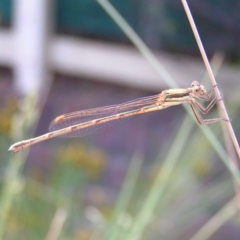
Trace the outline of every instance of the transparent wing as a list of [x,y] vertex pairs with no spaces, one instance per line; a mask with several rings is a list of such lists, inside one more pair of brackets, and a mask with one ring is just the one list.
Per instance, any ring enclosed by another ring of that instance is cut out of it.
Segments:
[[[51,123],[49,127],[50,132],[62,129],[71,126],[87,122],[105,117],[110,116],[129,111],[140,109],[143,107],[148,106],[155,105],[159,97],[159,93],[158,95],[150,96],[141,98],[121,104],[97,108],[86,110],[74,112],[67,114],[62,115],[54,119]],[[94,124],[91,126],[60,136],[63,137],[71,138],[75,137],[80,137],[94,133],[97,133],[107,128],[114,126],[124,119],[118,119],[112,121],[98,124]]]

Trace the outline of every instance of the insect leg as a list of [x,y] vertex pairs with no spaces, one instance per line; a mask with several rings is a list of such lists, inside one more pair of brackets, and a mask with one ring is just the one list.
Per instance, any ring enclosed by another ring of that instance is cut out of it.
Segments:
[[205,125],[221,121],[230,121],[229,119],[223,118],[217,118],[207,119],[203,119],[197,112],[194,107],[194,106],[193,102],[189,102],[190,105],[195,116],[197,120],[200,125]]
[[191,100],[194,105],[204,114],[208,113],[216,103],[217,102],[219,101],[215,96],[212,101],[211,101],[207,107],[202,106],[196,99],[192,98]]

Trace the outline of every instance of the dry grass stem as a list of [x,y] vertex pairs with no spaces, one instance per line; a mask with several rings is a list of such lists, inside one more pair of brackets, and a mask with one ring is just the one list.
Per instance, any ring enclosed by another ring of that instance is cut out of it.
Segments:
[[[174,80],[167,71],[164,67],[158,60],[151,51],[136,33],[126,21],[113,6],[109,1],[105,0],[96,0],[110,16],[113,20],[126,35],[137,49],[140,51],[145,58],[152,66],[169,87],[173,88],[178,87]],[[226,166],[238,184],[240,186],[240,178],[238,169],[236,165],[233,161],[229,161],[229,157],[227,153],[222,146],[220,142],[215,135],[208,126],[200,127],[202,126],[197,125],[212,145],[220,158]],[[182,105],[187,112],[193,119],[195,118],[188,106]]]
[[[191,13],[186,0],[182,0],[182,3],[183,5],[189,21],[195,37],[200,51],[205,65],[211,81],[213,86],[214,86],[217,84],[212,70],[202,43],[199,35],[194,21]],[[239,158],[240,160],[240,151],[238,142],[233,129],[230,121],[228,121],[227,123],[226,121],[227,128],[232,140]],[[219,101],[218,103],[222,114],[226,119],[229,119],[229,117],[225,106],[223,101]],[[218,87],[215,87],[214,89],[217,97],[220,99],[221,99],[221,95],[219,90]],[[239,166],[237,162],[234,162],[235,166]],[[232,161],[234,161],[233,158]]]

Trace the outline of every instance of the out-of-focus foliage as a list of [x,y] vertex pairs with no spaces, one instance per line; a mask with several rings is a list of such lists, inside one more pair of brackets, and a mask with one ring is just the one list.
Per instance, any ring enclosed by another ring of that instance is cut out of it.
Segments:
[[[4,235],[2,239],[12,240],[19,239],[44,239],[53,231],[59,231],[59,239],[89,240],[98,239],[129,239],[164,239],[169,240],[188,239],[195,234],[200,227],[225,206],[228,201],[235,196],[234,186],[230,175],[209,143],[204,136],[194,124],[190,123],[183,127],[182,122],[186,114],[181,107],[176,107],[134,118],[113,129],[108,129],[100,135],[79,139],[63,140],[53,139],[32,147],[28,159],[24,158],[26,152],[11,155],[7,150],[12,141],[10,137],[12,118],[17,118],[14,113],[17,109],[15,98],[10,94],[4,95],[1,87],[0,125],[1,173],[0,183],[1,213],[5,212],[3,206],[10,207],[4,226],[0,226]],[[48,100],[41,117],[35,136],[47,132],[47,125],[53,118],[62,113],[130,100],[141,96],[153,94],[94,81],[57,76]],[[238,240],[240,235],[239,228],[240,221],[238,217],[232,217],[210,240],[227,239]],[[236,132],[239,136],[238,112],[239,98],[238,89],[233,89],[234,93],[226,98]],[[211,125],[212,131],[224,146],[220,124]],[[170,40],[174,38],[176,26],[172,27],[165,21]],[[11,180],[14,188],[10,192],[13,199],[5,195],[10,185]],[[35,116],[34,111],[38,113],[38,109],[35,105],[31,112],[26,114]],[[18,158],[22,158],[23,167],[16,166],[18,162]],[[61,221],[58,215],[61,209],[65,214]],[[28,135],[25,131],[28,125],[18,131]],[[157,12],[153,3],[148,9]],[[160,23],[152,17],[151,21],[158,25]],[[217,113],[213,110],[207,117]],[[173,3],[172,12],[177,11]],[[176,138],[181,130],[181,138]],[[136,158],[135,152],[140,153]],[[182,146],[178,153],[178,146]]]
[[[188,129],[183,129],[181,122],[185,114],[181,107],[177,107],[133,118],[100,134],[85,138],[63,139],[53,139],[31,148],[30,156],[22,173],[22,187],[15,198],[8,217],[4,235],[4,239],[35,239],[44,239],[47,235],[55,215],[59,209],[66,209],[66,218],[60,233],[60,239],[91,239],[96,236],[100,239],[115,239],[126,239],[136,221],[138,214],[144,207],[149,198],[150,191],[157,180],[159,173],[166,174],[163,165],[168,154],[177,150],[172,146],[180,129],[186,134]],[[160,182],[155,194],[157,204],[147,228],[143,232],[142,239],[156,239],[160,237],[171,240],[188,238],[235,194],[230,176],[209,143],[194,124],[187,139],[183,144],[184,148],[179,155],[175,166],[167,182]],[[96,105],[93,100],[98,101],[99,106],[111,101],[116,102],[125,97],[129,98],[138,97],[139,93],[133,89],[126,89],[114,86],[94,83],[92,89],[94,98],[89,97],[91,86],[90,82],[71,81],[72,86],[66,87],[67,78],[62,81],[58,79],[56,87],[54,87],[44,111],[40,124],[48,122],[56,115],[48,110],[55,109],[61,100],[61,112],[73,111],[72,107],[89,108],[88,104],[92,106]],[[10,157],[21,156],[22,152],[13,156],[6,151],[10,144],[10,129],[11,119],[17,109],[15,99],[9,93],[1,102],[0,136],[2,153],[1,169],[2,173],[1,189],[5,187],[4,176],[10,173],[11,169],[6,167],[12,161]],[[144,157],[143,164],[138,173],[134,173],[135,165],[128,165],[135,148],[140,150]],[[233,240],[238,231],[238,219],[233,219],[218,232],[222,234],[231,230]],[[233,104],[235,111],[230,113],[234,123],[238,117],[238,111],[234,104],[237,99],[236,95],[229,103]],[[220,124],[210,126],[218,138],[222,139]],[[166,185],[161,197],[157,197],[162,183]],[[131,177],[137,178],[133,186]],[[122,202],[117,208],[115,204],[121,200]],[[209,117],[216,115],[214,110]],[[67,88],[68,94],[62,94]],[[175,142],[177,147],[181,142]],[[88,103],[83,101],[88,98]]]

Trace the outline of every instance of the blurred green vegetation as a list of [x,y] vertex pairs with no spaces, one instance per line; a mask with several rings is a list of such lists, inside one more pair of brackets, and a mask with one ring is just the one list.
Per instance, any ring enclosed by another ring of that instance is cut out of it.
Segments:
[[[97,147],[93,142],[71,140],[63,143],[58,142],[58,147],[39,148],[28,158],[28,150],[14,155],[7,152],[7,148],[16,141],[31,137],[39,115],[37,94],[33,94],[18,102],[11,96],[5,98],[0,108],[1,117],[0,124],[1,173],[0,218],[0,239],[14,240],[29,239],[69,239],[78,240],[125,239],[129,240],[138,239],[164,239],[168,240],[189,239],[214,216],[218,216],[220,224],[212,238],[204,238],[214,240],[220,236],[224,239],[238,240],[240,235],[239,230],[240,218],[236,214],[237,208],[232,206],[233,212],[228,218],[224,218],[225,205],[236,195],[232,178],[219,156],[203,134],[187,114],[184,120],[177,111],[172,111],[171,123],[166,117],[165,124],[159,124],[159,129],[165,129],[168,134],[164,136],[161,144],[150,138],[146,142],[155,147],[150,154],[141,149],[143,153],[129,153],[128,166],[124,168],[124,172],[111,170],[113,164],[119,171],[125,159],[117,159],[104,148]],[[228,108],[238,133],[239,94],[233,94],[234,97],[228,100]],[[224,145],[223,135],[219,124],[210,125],[215,137]],[[115,184],[109,181],[111,174],[116,174],[115,178],[121,185]],[[117,155],[117,150],[112,152]],[[115,147],[120,151],[121,147]],[[204,231],[209,233],[208,229]]]
[[[180,239],[188,239],[205,222],[221,209],[227,201],[234,197],[234,189],[230,175],[218,160],[212,148],[199,130],[191,127],[192,122],[187,115],[184,123],[178,122],[170,134],[167,142],[158,148],[159,154],[151,165],[147,164],[148,159],[136,153],[129,164],[121,189],[113,191],[111,184],[107,183],[105,176],[111,160],[106,150],[73,139],[61,144],[51,154],[47,166],[41,167],[32,158],[20,172],[19,185],[15,191],[12,205],[8,214],[4,231],[3,239],[35,239],[46,239],[55,216],[59,209],[64,209],[66,213],[65,222],[60,226],[60,235],[57,239],[154,239],[162,238],[171,240]],[[7,146],[10,142],[10,131],[11,119],[17,107],[15,100],[9,99],[4,102],[0,111],[2,120],[0,126],[2,155],[1,169],[2,173],[1,189],[5,188],[4,176],[9,174],[10,170],[6,158],[10,161],[24,153],[19,153],[13,156],[6,152]],[[235,217],[224,227],[234,229],[233,233],[237,234],[238,230],[239,219]],[[218,137],[222,138],[219,126],[213,124],[213,129]],[[141,232],[141,238],[136,237],[136,230]],[[140,223],[139,219],[148,220],[146,224]]]

